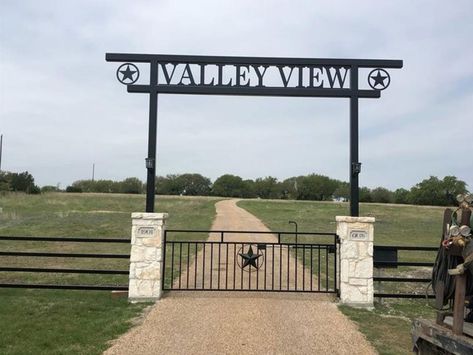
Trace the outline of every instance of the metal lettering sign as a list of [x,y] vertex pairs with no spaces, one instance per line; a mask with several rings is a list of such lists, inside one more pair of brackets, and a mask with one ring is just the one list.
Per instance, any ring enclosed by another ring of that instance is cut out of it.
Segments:
[[[403,64],[402,60],[348,59],[280,58],[256,57],[198,56],[145,54],[106,53],[106,61],[123,63],[118,68],[116,72],[117,79],[127,87],[127,91],[133,93],[146,93],[150,95],[149,112],[148,156],[146,160],[146,166],[148,170],[146,212],[154,212],[154,191],[156,168],[157,94],[237,95],[254,96],[319,97],[337,97],[350,99],[350,199],[352,216],[358,216],[359,189],[358,176],[361,170],[361,164],[358,160],[358,98],[380,98],[382,90],[386,89],[391,83],[390,74],[383,68],[402,68]],[[371,69],[366,78],[369,89],[359,89],[359,69]],[[149,80],[139,84],[140,72],[138,67],[141,63],[149,64]]]
[[368,240],[368,233],[367,231],[359,230],[351,230],[350,233],[349,239],[351,240],[355,240],[362,241]]

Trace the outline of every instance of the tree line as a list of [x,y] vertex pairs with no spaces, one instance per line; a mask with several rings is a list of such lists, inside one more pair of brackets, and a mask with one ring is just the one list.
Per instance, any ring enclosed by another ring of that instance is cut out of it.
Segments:
[[0,191],[16,191],[25,192],[29,194],[37,194],[41,192],[40,187],[36,185],[34,181],[34,177],[27,171],[19,173],[3,171],[0,171]]
[[[161,195],[214,196],[248,198],[301,200],[330,201],[348,201],[350,196],[350,188],[349,183],[318,174],[311,174],[303,176],[291,177],[281,181],[271,176],[254,179],[243,179],[239,176],[228,174],[222,175],[213,182],[208,178],[200,174],[173,174],[156,177],[155,193]],[[453,176],[446,176],[442,179],[431,175],[409,189],[400,188],[393,191],[383,187],[372,188],[360,187],[360,202],[368,202],[446,206],[456,204],[455,195],[468,192],[466,183]],[[145,192],[146,186],[141,180],[135,177],[130,177],[121,181],[105,180],[79,180],[66,187],[66,192],[76,192],[121,193],[140,194]],[[33,176],[27,172],[19,173],[1,172],[0,177],[0,191],[23,191],[29,193],[60,191],[56,186],[43,186],[41,189],[35,185]]]
[[[350,197],[350,188],[349,183],[318,174],[311,174],[303,176],[292,177],[281,181],[273,177],[258,178],[254,180],[249,179],[245,180],[238,176],[227,174],[220,176],[212,184],[211,180],[199,174],[183,174],[181,175],[168,175],[164,177],[158,177],[156,187],[156,194],[177,195],[209,195],[229,197],[304,200],[327,201],[337,200],[342,201],[348,201]],[[378,187],[371,189],[367,187],[360,187],[360,202],[392,203],[401,204],[434,205],[444,206],[457,204],[454,196],[468,192],[466,183],[453,176],[446,176],[442,179],[431,175],[409,189],[401,188],[392,191],[383,187]]]
[[[208,196],[273,199],[329,201],[335,200],[348,202],[350,195],[350,188],[349,183],[318,174],[293,177],[280,181],[276,178],[270,176],[253,180],[229,174],[222,175],[213,182],[209,178],[199,174],[173,174],[157,177],[155,191],[159,195]],[[383,187],[372,188],[360,187],[360,202],[394,203],[399,204],[437,205],[445,206],[455,204],[455,195],[468,192],[466,183],[453,176],[447,176],[442,179],[431,175],[409,189],[400,188],[393,191]],[[137,178],[129,178],[119,182],[108,180],[82,180],[74,182],[66,191],[75,192],[109,192],[132,193],[144,193],[146,185]]]

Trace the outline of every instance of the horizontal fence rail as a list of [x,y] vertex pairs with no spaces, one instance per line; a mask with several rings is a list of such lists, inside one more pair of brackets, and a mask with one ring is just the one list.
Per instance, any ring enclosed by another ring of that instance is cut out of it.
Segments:
[[108,254],[86,253],[64,253],[42,252],[25,252],[11,251],[13,252],[7,251],[9,252],[0,252],[0,256],[19,256],[42,257],[55,257],[78,258],[100,258],[129,259],[131,255],[127,254]]
[[375,262],[373,263],[374,267],[380,267],[378,268],[388,267],[409,266],[427,267],[431,267],[435,265],[434,264],[433,262],[400,262],[396,261],[394,262],[390,261],[387,261],[383,262]]
[[130,243],[132,239],[128,238],[97,238],[75,237],[41,237],[19,236],[0,236],[0,240],[4,240],[11,241],[11,240],[18,241],[36,241],[61,242],[92,243]]
[[124,275],[128,275],[130,271],[126,270],[108,270],[86,269],[78,269],[56,268],[37,268],[15,267],[0,267],[0,272],[24,272],[47,273],[68,273],[91,274],[105,274]]
[[[287,237],[295,239],[295,232],[283,232],[204,230],[168,230],[165,232],[163,286],[163,290],[196,291],[247,291],[286,292],[316,292],[337,293],[336,246],[337,236],[333,233],[297,233],[297,237],[303,239],[301,244],[282,240]],[[199,233],[208,240],[191,240],[191,236]],[[333,242],[317,243],[317,237],[325,237]],[[316,239],[311,242],[307,239]]]
[[425,294],[405,293],[374,293],[374,297],[383,298],[397,298],[418,299],[434,299],[436,295],[430,294]]
[[10,288],[33,289],[52,289],[75,290],[84,290],[107,291],[128,291],[128,285],[121,285],[116,286],[112,285],[77,285],[43,284],[29,284],[7,283],[0,283],[0,288]]
[[[401,267],[433,267],[435,262],[425,261],[399,261],[398,259],[399,251],[412,252],[437,252],[439,247],[425,246],[405,246],[393,245],[391,246],[374,246],[374,258],[373,265],[376,270],[377,268],[379,273],[383,268],[390,269]],[[378,283],[381,289],[383,283],[394,284],[392,283],[411,284],[421,284],[425,287],[424,292],[420,293],[406,292],[398,292],[394,293],[386,292],[375,292],[373,296],[381,298],[410,298],[414,299],[419,298],[435,298],[435,294],[427,293],[427,287],[431,281],[431,277],[424,277],[410,276],[409,274],[410,270],[402,270],[401,272],[407,276],[377,276],[373,277],[373,281]],[[435,260],[435,255],[432,255],[432,260]]]
[[[129,275],[129,270],[101,269],[69,268],[27,267],[6,266],[0,265],[0,273],[25,273],[66,274],[85,274],[108,275]],[[0,251],[0,256],[6,257],[11,256],[23,258],[37,257],[56,258],[68,258],[72,259],[77,258],[108,259],[129,259],[131,254],[99,253],[50,252],[34,251]],[[36,242],[55,243],[59,242],[64,243],[101,243],[130,244],[130,238],[98,238],[76,237],[49,237],[41,236],[37,237],[27,236],[5,236],[1,235],[0,241],[11,242]],[[85,285],[63,284],[51,284],[41,283],[29,284],[13,282],[0,282],[0,288],[60,289],[69,290],[103,290],[107,291],[112,290],[120,290],[124,291],[128,290],[128,285]]]

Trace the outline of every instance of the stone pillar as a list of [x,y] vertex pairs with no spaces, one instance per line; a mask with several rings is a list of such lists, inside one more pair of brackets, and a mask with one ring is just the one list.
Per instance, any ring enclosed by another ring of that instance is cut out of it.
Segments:
[[337,233],[340,239],[339,257],[340,263],[340,271],[339,286],[341,303],[355,307],[368,308],[372,308],[374,299],[373,278],[373,261],[374,217],[358,217],[336,216],[337,228]]
[[132,213],[132,231],[129,282],[129,290],[128,297],[131,302],[141,302],[158,300],[161,296],[162,292],[161,276],[163,267],[162,252],[166,219],[168,218],[168,214],[164,213]]

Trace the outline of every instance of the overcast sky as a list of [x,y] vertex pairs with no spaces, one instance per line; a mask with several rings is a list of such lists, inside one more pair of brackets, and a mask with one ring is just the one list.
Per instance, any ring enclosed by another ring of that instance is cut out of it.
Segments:
[[[363,164],[359,183],[364,186],[409,187],[430,176],[455,175],[473,188],[473,45],[473,5],[472,1],[298,1],[98,1],[33,1],[1,0],[0,8],[0,131],[4,136],[2,170],[31,172],[39,185],[60,183],[63,188],[75,180],[90,178],[95,162],[97,179],[121,179],[134,175],[144,180],[146,172],[144,162],[147,151],[148,95],[128,93],[115,77],[119,63],[105,63],[105,52],[293,57],[403,59],[404,69],[390,69],[391,83],[379,99],[360,99],[360,160]],[[224,173],[232,173],[247,178],[274,176],[280,179],[310,173],[318,173],[347,181],[349,161],[349,99],[335,98],[297,98],[160,95],[158,114],[158,174],[197,172],[214,179]],[[359,79],[361,86],[367,86],[365,72]]]

